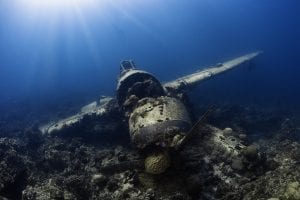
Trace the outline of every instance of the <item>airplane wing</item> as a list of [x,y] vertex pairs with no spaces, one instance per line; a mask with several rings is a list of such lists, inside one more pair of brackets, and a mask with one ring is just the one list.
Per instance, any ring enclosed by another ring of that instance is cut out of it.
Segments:
[[173,92],[178,92],[185,91],[198,84],[203,81],[213,77],[235,68],[243,64],[244,63],[253,59],[263,52],[259,51],[258,51],[239,57],[238,57],[232,60],[227,61],[205,69],[201,71],[198,71],[192,74],[184,76],[172,81],[163,84],[164,88],[168,91]]
[[99,103],[95,101],[81,108],[81,110],[79,113],[64,119],[62,119],[56,122],[51,122],[40,127],[40,131],[44,134],[58,134],[61,136],[76,136],[90,134],[90,136],[94,134],[101,133],[113,132],[119,127],[120,123],[120,119],[115,119],[122,115],[115,113],[120,111],[118,111],[117,102],[115,98],[106,97],[101,99]]

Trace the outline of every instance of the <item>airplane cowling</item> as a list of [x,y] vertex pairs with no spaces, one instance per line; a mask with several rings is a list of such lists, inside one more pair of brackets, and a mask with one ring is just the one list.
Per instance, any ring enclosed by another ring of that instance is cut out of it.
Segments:
[[172,148],[176,148],[183,140],[186,134],[191,128],[191,120],[189,114],[186,109],[185,105],[179,100],[172,97],[162,96],[157,98],[145,98],[139,101],[138,104],[131,114],[129,120],[129,128],[131,140],[138,148],[142,149],[148,146],[153,145],[161,147],[165,149]]

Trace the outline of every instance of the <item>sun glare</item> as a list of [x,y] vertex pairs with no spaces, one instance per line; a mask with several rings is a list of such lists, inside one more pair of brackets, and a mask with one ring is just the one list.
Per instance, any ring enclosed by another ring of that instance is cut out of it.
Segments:
[[23,3],[28,4],[26,5],[35,8],[39,8],[43,7],[50,8],[56,7],[55,8],[63,7],[78,6],[76,5],[82,6],[86,6],[94,2],[94,0],[23,0]]
[[75,7],[84,8],[91,7],[97,2],[103,0],[20,0],[23,9],[29,10],[33,12],[37,11],[41,11],[46,12],[50,10],[55,11],[60,11],[69,9],[73,9]]

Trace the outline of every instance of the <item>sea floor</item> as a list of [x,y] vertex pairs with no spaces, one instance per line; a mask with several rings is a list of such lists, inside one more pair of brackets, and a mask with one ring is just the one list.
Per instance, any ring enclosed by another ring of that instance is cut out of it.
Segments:
[[[295,200],[300,198],[300,116],[296,113],[279,111],[275,109],[266,109],[257,106],[217,105],[215,110],[206,120],[192,140],[187,144],[183,150],[174,157],[171,168],[161,175],[150,175],[144,172],[143,167],[138,163],[139,155],[126,138],[108,142],[104,138],[97,140],[79,137],[65,137],[42,135],[37,128],[37,121],[33,118],[18,118],[16,114],[3,116],[0,121],[0,199],[38,199],[42,200],[59,199],[97,199],[101,200],[110,199],[160,200],[219,199],[229,200],[240,199],[284,199]],[[194,107],[195,117],[198,118],[206,110],[208,106]],[[236,145],[228,152],[227,147],[233,144]]]

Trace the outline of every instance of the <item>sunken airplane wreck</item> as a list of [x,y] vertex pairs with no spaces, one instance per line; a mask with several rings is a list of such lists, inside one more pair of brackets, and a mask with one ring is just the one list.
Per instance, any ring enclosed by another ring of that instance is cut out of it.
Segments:
[[[170,165],[174,152],[179,151],[186,142],[194,123],[191,119],[188,107],[183,99],[183,94],[191,89],[203,81],[242,65],[258,56],[262,52],[258,51],[228,61],[182,77],[172,81],[162,83],[151,74],[147,72],[137,69],[133,61],[130,60],[122,61],[120,67],[120,74],[117,86],[116,97],[102,97],[99,102],[94,102],[84,106],[78,114],[40,127],[43,134],[70,135],[77,135],[79,131],[81,136],[88,134],[109,134],[117,131],[118,124],[125,123],[129,133],[131,142],[140,152],[143,158],[145,171],[151,174],[162,174]],[[216,139],[214,140],[212,145],[217,145],[228,151],[239,143],[239,139],[232,140],[232,138],[218,140],[220,134],[223,134],[216,128],[214,134]],[[233,154],[240,154],[237,150]],[[240,148],[245,147],[240,143]]]

